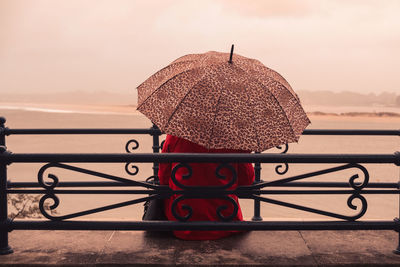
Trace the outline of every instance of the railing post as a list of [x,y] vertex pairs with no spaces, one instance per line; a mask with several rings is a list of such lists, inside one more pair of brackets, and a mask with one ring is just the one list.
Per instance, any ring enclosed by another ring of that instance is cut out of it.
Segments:
[[[7,163],[3,162],[0,162],[0,223],[7,223],[8,219],[7,200],[7,192],[6,194],[7,186]],[[5,255],[14,252],[8,244],[8,229],[2,229],[0,232],[0,255]],[[0,153],[6,153],[5,134],[5,124],[6,120],[4,117],[0,117]]]
[[[253,221],[262,221],[262,218],[260,214],[260,201],[258,200],[254,200],[254,214],[252,220]],[[254,167],[255,175],[255,181],[254,183],[256,184],[261,182],[261,177],[260,179],[261,173],[261,164],[259,163],[255,163]],[[261,153],[259,152],[255,152],[256,154]]]
[[[398,245],[396,249],[392,251],[394,252],[393,253],[400,255],[400,227],[397,227],[396,232],[397,230],[398,236]],[[398,195],[399,199],[398,203],[399,207],[398,206],[399,217],[394,219],[398,226],[400,225],[400,194]],[[400,172],[399,174],[399,180],[397,184],[397,189],[400,190]],[[400,152],[395,152],[396,157],[397,156],[400,156]],[[397,166],[400,166],[400,164],[396,163]]]
[[[153,143],[152,150],[153,148],[153,153],[159,153],[160,151],[160,147],[159,138],[160,134],[158,133],[152,133],[153,139]],[[153,174],[155,178],[156,181],[158,181],[158,176],[159,164],[155,162],[153,164]],[[159,128],[154,124],[153,123],[152,129],[157,130],[159,130]]]
[[[396,231],[398,234],[398,245],[396,249],[392,251],[394,252],[393,253],[400,255],[400,231],[399,227],[398,227],[397,227]],[[399,218],[395,218],[394,220],[397,224],[399,226],[400,224],[400,220]]]

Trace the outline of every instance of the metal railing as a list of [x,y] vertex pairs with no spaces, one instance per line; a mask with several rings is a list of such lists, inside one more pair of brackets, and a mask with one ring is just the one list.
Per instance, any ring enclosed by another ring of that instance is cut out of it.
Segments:
[[[156,126],[146,129],[10,129],[5,126],[5,119],[0,117],[0,254],[7,254],[13,252],[8,243],[8,232],[22,229],[53,230],[233,230],[394,230],[400,232],[400,223],[397,217],[393,220],[365,221],[360,220],[367,211],[368,203],[364,196],[373,194],[392,195],[399,195],[399,183],[369,183],[369,172],[363,164],[390,164],[400,166],[400,153],[388,154],[287,154],[288,146],[280,147],[282,153],[270,154],[257,153],[253,154],[202,154],[160,153],[160,139],[161,133]],[[153,153],[133,153],[139,143],[135,138],[126,143],[126,153],[117,154],[105,153],[98,154],[88,153],[12,153],[6,149],[6,136],[15,135],[70,135],[73,134],[134,134],[151,135],[153,139]],[[172,213],[177,221],[87,221],[70,219],[145,202],[146,200],[167,198],[173,195],[179,195],[172,205]],[[168,187],[108,174],[71,165],[68,163],[125,163],[125,171],[132,176],[138,173],[137,163],[151,163],[153,168],[153,176],[158,177],[158,163],[177,162],[170,179],[181,189],[173,190]],[[126,194],[138,197],[131,200],[75,213],[60,215],[48,213],[59,206],[60,201],[58,196],[66,194]],[[223,198],[233,206],[233,212],[229,217],[218,212],[224,207],[216,207],[216,211],[221,221],[215,222],[205,222],[189,221],[193,211],[190,206],[185,216],[179,215],[174,209],[181,200],[190,198]],[[215,174],[221,176],[218,172],[223,169],[231,174],[230,179],[225,185],[212,188],[182,185],[173,174],[182,167],[188,174],[188,180],[192,171],[189,163],[211,162],[220,163]],[[353,215],[347,215],[309,207],[272,198],[275,195],[349,195],[346,206],[358,212]],[[9,194],[40,194],[39,210],[46,220],[11,220],[8,216],[7,198]],[[264,221],[260,214],[260,203],[268,203],[325,216],[336,220],[318,221]],[[275,170],[278,175],[286,174],[289,164],[341,164],[337,166],[303,174],[267,181],[261,179],[261,163],[277,163]],[[7,180],[7,166],[12,163],[45,163],[38,172],[38,182],[12,182]],[[359,135],[400,136],[400,130],[306,130],[303,135]],[[229,188],[237,180],[237,174],[231,163],[254,163],[255,173],[254,185],[238,187],[234,190]],[[232,221],[238,206],[228,195],[235,195],[243,199],[250,199],[254,201],[254,213],[252,221]],[[103,179],[108,181],[62,182],[56,175],[49,173],[49,169],[62,169]],[[356,170],[363,175],[353,174],[347,182],[335,182],[305,181],[306,179],[322,175],[339,172],[344,170]],[[52,205],[46,208],[45,202],[49,199],[53,201]],[[356,206],[353,200],[357,200],[362,205]],[[400,253],[400,243],[395,252]]]

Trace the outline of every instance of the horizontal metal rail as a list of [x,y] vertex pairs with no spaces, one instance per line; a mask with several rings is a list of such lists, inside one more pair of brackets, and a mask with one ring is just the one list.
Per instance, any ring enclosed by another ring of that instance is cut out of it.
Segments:
[[[160,135],[163,133],[159,130],[154,128],[139,128],[135,129],[123,128],[119,129],[89,128],[60,129],[17,129],[3,128],[4,133],[6,136],[13,135],[58,135],[81,134],[141,134],[156,135]],[[379,129],[375,130],[355,129],[307,129],[303,131],[303,135],[348,135],[389,136],[400,136],[400,130],[393,130]]]
[[[255,194],[280,195],[324,195],[353,194],[355,190],[284,190],[243,190],[239,188],[234,191],[224,190],[216,191],[212,194],[209,192],[196,193],[195,195],[200,197],[201,196],[205,198],[212,196],[219,197],[222,195],[227,195],[234,194],[243,198],[252,198],[248,196]],[[131,195],[136,194],[143,194],[160,193],[160,191],[148,190],[95,190],[91,189],[85,190],[84,189],[78,190],[68,190],[64,189],[60,190],[55,189],[51,191],[54,194],[127,194]],[[31,189],[9,189],[5,191],[8,194],[45,194],[49,192],[45,190]],[[400,190],[370,190],[364,189],[361,194],[400,194]],[[184,194],[189,197],[191,194],[185,191],[181,190],[177,190],[173,191],[169,191],[170,194]]]
[[147,128],[139,129],[93,129],[87,128],[77,129],[14,129],[4,128],[4,134],[8,136],[11,135],[58,135],[81,134],[147,134],[145,135],[162,134],[158,129]]
[[[287,182],[276,187],[310,187],[333,188],[349,188],[349,182]],[[134,187],[134,185],[124,184],[117,182],[59,182],[56,187]],[[43,188],[38,182],[11,182],[13,181],[7,183],[7,188]],[[393,183],[383,182],[377,183],[371,182],[364,188],[391,188],[400,189],[400,183]]]
[[381,136],[400,136],[400,130],[376,130],[356,129],[308,129],[304,130],[303,135],[361,135],[361,136],[365,135],[370,136],[370,135]]
[[197,162],[201,163],[212,162],[222,163],[227,162],[241,162],[264,163],[360,163],[374,163],[379,164],[388,163],[400,165],[400,151],[393,154],[243,154],[229,154],[187,153],[139,153],[123,154],[117,153],[113,154],[109,153],[100,154],[86,153],[68,153],[64,154],[58,153],[18,153],[2,152],[2,154],[0,149],[0,163],[12,163],[65,162],[76,162],[99,163],[106,162],[113,163],[132,162],[139,163],[182,162]]
[[0,223],[0,230],[3,229],[11,231],[14,230],[152,230],[157,229],[157,231],[186,230],[278,230],[400,230],[400,224],[395,221],[356,221],[352,222],[336,221],[316,221],[312,222],[294,221],[260,221],[222,222],[200,221],[183,222],[165,221],[129,221],[125,222],[121,221],[55,221],[25,220],[15,220],[4,223]]

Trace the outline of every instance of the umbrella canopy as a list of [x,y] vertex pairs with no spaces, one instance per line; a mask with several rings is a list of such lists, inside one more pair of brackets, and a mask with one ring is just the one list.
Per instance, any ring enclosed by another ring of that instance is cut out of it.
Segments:
[[203,54],[191,54],[179,58],[150,77],[138,87],[138,110],[145,115],[165,133],[180,137],[209,148],[241,149],[259,152],[286,143],[297,142],[302,132],[310,122],[301,105],[298,97],[289,84],[281,75],[263,65],[260,61],[235,54],[223,53],[211,51]]

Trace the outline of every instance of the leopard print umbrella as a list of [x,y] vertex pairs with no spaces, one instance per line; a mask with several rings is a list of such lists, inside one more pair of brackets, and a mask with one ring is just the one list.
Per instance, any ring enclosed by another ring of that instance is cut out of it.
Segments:
[[222,148],[247,150],[260,152],[273,147],[287,143],[297,142],[303,131],[310,122],[301,105],[298,97],[286,80],[278,73],[266,67],[259,61],[234,54],[231,63],[229,59],[231,54],[211,51],[203,54],[190,54],[179,58],[150,77],[138,87],[138,110],[145,115],[165,133],[180,137],[201,145],[205,147],[218,149]]

